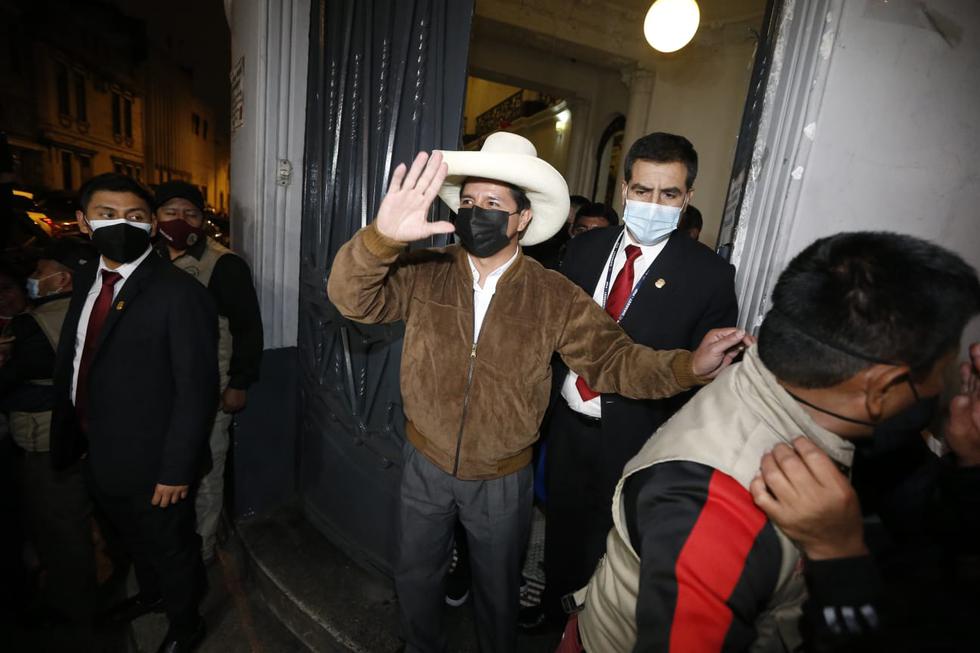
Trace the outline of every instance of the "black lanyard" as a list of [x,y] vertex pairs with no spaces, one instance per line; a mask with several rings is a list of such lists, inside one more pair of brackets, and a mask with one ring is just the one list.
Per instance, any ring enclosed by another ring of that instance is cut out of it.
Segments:
[[[625,229],[617,240],[609,262],[603,292],[603,298],[602,305],[605,310],[613,270],[620,246],[623,242],[625,234]],[[633,287],[619,316],[615,318],[618,324],[625,315],[643,282],[653,266],[649,265],[646,270],[638,281],[634,283]],[[628,255],[626,262],[629,262]]]

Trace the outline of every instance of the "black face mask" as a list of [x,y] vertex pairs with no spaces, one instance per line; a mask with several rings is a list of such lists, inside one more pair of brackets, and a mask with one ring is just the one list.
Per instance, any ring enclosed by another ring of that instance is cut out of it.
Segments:
[[879,432],[896,433],[894,432],[908,433],[912,432],[919,433],[927,428],[933,421],[938,410],[938,396],[921,398],[911,379],[907,380],[916,402],[904,410],[878,423],[871,422],[841,415],[816,405],[787,391],[793,399],[813,409],[843,421],[876,429],[876,437]]
[[511,213],[501,210],[484,209],[480,207],[459,208],[455,222],[456,235],[464,248],[478,258],[487,258],[502,250],[511,241],[507,234],[507,229]]
[[92,242],[98,250],[105,258],[118,263],[128,263],[136,260],[145,252],[150,242],[150,235],[148,231],[129,224],[121,223],[93,230],[91,236]]

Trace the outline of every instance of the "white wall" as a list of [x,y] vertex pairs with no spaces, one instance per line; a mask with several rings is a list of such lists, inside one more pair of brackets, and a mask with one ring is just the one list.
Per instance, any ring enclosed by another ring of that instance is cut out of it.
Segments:
[[[251,265],[261,308],[267,349],[296,346],[298,332],[298,301],[303,162],[310,0],[238,0],[231,3],[232,67],[244,56],[244,125],[231,134],[231,189],[232,245]],[[277,184],[277,171],[280,160],[288,161],[293,170],[286,185]]]
[[[931,0],[925,5],[961,40],[951,48],[920,14],[903,10],[916,3],[895,2],[893,12],[869,13],[869,3],[848,0],[834,42],[830,70],[816,126],[815,139],[801,179],[800,198],[789,241],[787,260],[818,237],[849,230],[890,230],[916,235],[943,245],[961,254],[972,266],[980,268],[980,62],[980,3],[954,0]],[[975,320],[969,332],[972,340],[980,339],[980,321]]]

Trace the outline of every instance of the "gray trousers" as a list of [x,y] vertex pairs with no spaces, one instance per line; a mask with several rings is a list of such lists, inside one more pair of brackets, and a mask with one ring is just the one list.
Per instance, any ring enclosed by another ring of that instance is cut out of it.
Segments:
[[484,481],[460,480],[436,467],[410,444],[406,444],[399,508],[400,547],[395,579],[408,653],[442,653],[448,646],[442,625],[446,577],[451,558],[455,524],[457,515],[467,534],[479,649],[481,653],[512,653],[516,650],[521,558],[527,543],[532,505],[532,469],[528,466],[502,478]]
[[214,420],[209,442],[212,464],[210,471],[201,479],[196,492],[195,506],[196,516],[196,529],[202,540],[202,557],[207,560],[215,556],[216,534],[224,499],[225,463],[229,447],[229,429],[233,416],[224,412],[219,409]]

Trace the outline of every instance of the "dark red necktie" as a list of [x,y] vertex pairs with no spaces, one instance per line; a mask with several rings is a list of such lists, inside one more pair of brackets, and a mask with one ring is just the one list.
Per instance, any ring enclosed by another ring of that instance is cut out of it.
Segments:
[[[641,248],[634,245],[627,245],[625,249],[626,259],[623,267],[618,274],[606,301],[605,310],[614,320],[618,320],[627,302],[633,288],[635,276],[634,267],[635,260],[642,254]],[[590,388],[584,379],[580,375],[576,381],[576,387],[583,401],[589,401],[600,395]]]
[[112,306],[114,297],[114,285],[123,278],[119,273],[106,270],[101,270],[102,285],[89,317],[82,356],[79,365],[75,396],[76,413],[83,430],[88,431],[87,414],[88,391],[87,386],[89,369],[91,365],[103,326]]

